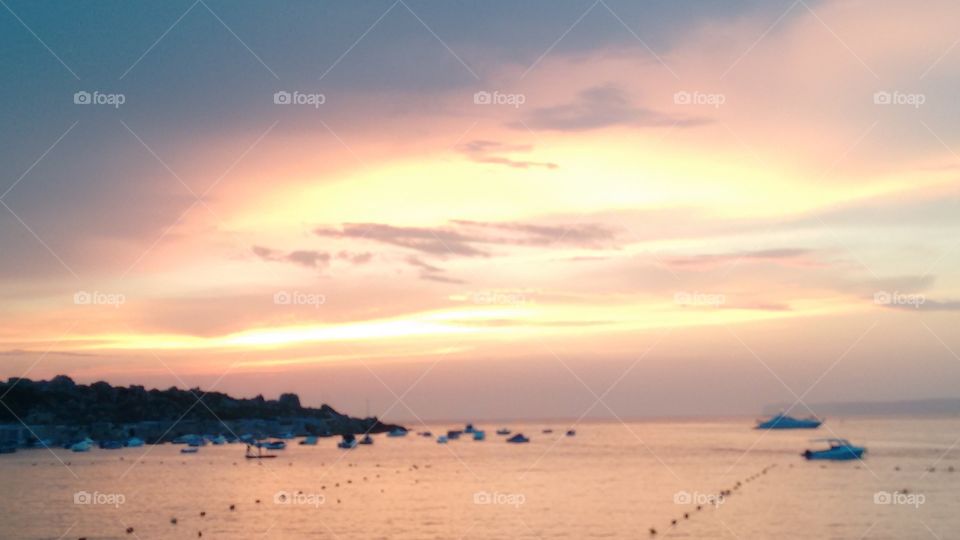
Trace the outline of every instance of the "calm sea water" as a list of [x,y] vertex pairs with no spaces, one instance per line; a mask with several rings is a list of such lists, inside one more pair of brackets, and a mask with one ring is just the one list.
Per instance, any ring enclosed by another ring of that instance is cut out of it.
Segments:
[[[768,432],[751,431],[749,421],[661,422],[579,425],[576,437],[564,437],[565,425],[509,425],[533,438],[527,445],[509,445],[493,432],[498,426],[486,424],[487,442],[464,439],[444,445],[413,435],[403,438],[376,437],[375,445],[347,451],[336,449],[334,439],[321,439],[317,447],[292,445],[271,461],[244,460],[242,445],[206,446],[196,455],[179,455],[180,445],[76,452],[35,450],[0,456],[0,475],[5,494],[0,500],[0,538],[199,538],[253,539],[258,538],[392,538],[415,539],[482,538],[650,538],[649,528],[658,530],[657,538],[944,539],[960,535],[960,450],[951,451],[960,435],[960,419],[897,419],[829,419],[829,430]],[[799,457],[811,437],[828,437],[836,434],[866,445],[870,452],[863,462],[814,464]],[[738,484],[742,486],[720,502],[715,495]],[[458,426],[430,426],[435,433]],[[554,427],[553,434],[541,434],[543,427]]]

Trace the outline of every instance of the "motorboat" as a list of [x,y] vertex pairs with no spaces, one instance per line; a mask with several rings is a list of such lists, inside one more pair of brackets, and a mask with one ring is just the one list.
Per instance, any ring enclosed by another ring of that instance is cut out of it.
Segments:
[[799,419],[791,417],[783,413],[779,413],[767,420],[758,421],[755,429],[813,429],[817,428],[822,424],[822,420],[814,417]]
[[472,423],[467,423],[465,426],[464,432],[467,433],[472,433],[476,430],[475,429]]
[[210,438],[210,442],[215,445],[222,445],[227,443],[227,439],[222,435],[217,435],[217,436]]
[[70,446],[70,450],[74,452],[86,452],[90,450],[93,445],[93,441],[87,438],[74,444]]
[[576,431],[574,429],[570,429],[566,431],[566,436],[571,437],[575,436],[576,435]]
[[360,440],[358,444],[365,445],[372,445],[374,441],[372,437],[368,434],[365,434],[363,438]]
[[448,430],[447,435],[448,440],[455,440],[459,439],[460,435],[462,434],[462,430]]
[[338,448],[345,449],[352,449],[356,447],[358,443],[354,435],[352,434],[343,435],[342,440],[337,444]]
[[506,438],[506,442],[511,443],[527,443],[531,440],[526,437],[521,433],[518,433],[513,436],[507,439]]
[[123,448],[123,443],[118,440],[104,440],[99,442],[99,448],[104,449],[119,449]]
[[301,445],[317,445],[318,440],[318,436],[312,436],[312,435],[306,437],[298,443]]
[[268,450],[284,450],[286,447],[286,442],[281,440],[275,441],[269,441],[265,443],[262,443],[262,446]]
[[188,447],[181,448],[180,451],[181,454],[194,454],[198,453],[199,449],[199,447],[195,446],[186,446]]
[[439,444],[446,444],[449,440],[448,436],[444,435],[440,435],[439,437],[438,435],[436,442]]
[[829,449],[815,450],[806,450],[802,455],[809,460],[845,460],[860,459],[867,450],[863,447],[855,446],[845,439],[832,438],[826,439],[819,439],[815,441],[826,442],[830,445]]
[[485,440],[485,431],[481,430],[474,430],[473,433],[473,440],[476,441],[481,441]]
[[128,447],[140,447],[144,446],[145,442],[141,439],[137,437],[131,437],[126,441],[125,445]]
[[398,427],[388,432],[388,437],[403,437],[407,435],[407,430],[403,428],[399,427]]
[[512,431],[506,428],[501,428],[496,431],[496,434],[501,436],[505,435],[509,435]]
[[549,434],[553,433],[553,429],[549,428],[546,428],[542,430],[543,435],[544,434]]

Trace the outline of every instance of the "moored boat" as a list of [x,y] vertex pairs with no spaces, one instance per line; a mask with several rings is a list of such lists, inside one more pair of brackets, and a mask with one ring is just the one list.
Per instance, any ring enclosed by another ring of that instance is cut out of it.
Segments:
[[517,433],[517,434],[507,439],[506,438],[506,442],[511,443],[527,443],[531,440],[526,437],[521,433]]
[[313,436],[312,435],[306,437],[298,443],[301,445],[316,445],[318,441],[318,437],[317,436]]
[[476,429],[473,432],[473,440],[476,441],[481,441],[485,440],[485,431]]
[[188,447],[181,448],[180,451],[181,454],[193,454],[198,453],[200,447],[196,446],[186,446]]
[[807,450],[801,455],[809,460],[847,460],[860,459],[867,450],[863,447],[852,445],[847,439],[831,438],[827,439],[817,439],[820,441],[829,443],[830,448],[821,450]]
[[449,438],[445,435],[440,435],[439,437],[438,435],[436,442],[439,444],[445,444],[448,442]]
[[764,421],[758,421],[755,429],[814,429],[818,427],[822,424],[822,420],[812,417],[801,419],[791,417],[783,413],[780,413]]
[[345,449],[352,449],[356,447],[358,443],[354,435],[352,434],[343,435],[342,440],[337,444],[338,448]]
[[373,438],[368,434],[365,434],[363,438],[360,440],[358,444],[367,445],[372,445],[374,441],[373,442]]
[[509,435],[511,432],[511,430],[506,428],[501,428],[496,431],[497,436],[498,435]]
[[397,427],[390,431],[388,434],[389,437],[403,437],[407,435],[407,430],[403,428],[399,427]]
[[141,447],[145,444],[143,440],[137,437],[131,437],[126,441],[125,445],[128,447]]

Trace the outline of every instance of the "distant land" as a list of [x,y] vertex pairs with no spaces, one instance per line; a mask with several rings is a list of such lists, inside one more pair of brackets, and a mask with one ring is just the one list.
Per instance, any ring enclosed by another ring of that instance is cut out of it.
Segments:
[[[960,399],[954,398],[893,401],[861,402],[831,402],[808,405],[819,416],[861,416],[960,415]],[[764,414],[772,414],[784,410],[793,404],[787,403],[781,403],[768,406],[764,408]],[[802,416],[810,411],[802,405],[796,405],[791,410],[791,416]]]
[[382,423],[376,417],[354,418],[340,413],[327,405],[316,408],[302,407],[298,395],[290,393],[280,395],[275,401],[258,396],[253,398],[235,398],[223,393],[172,388],[147,390],[142,386],[116,387],[101,381],[88,385],[78,384],[66,375],[59,375],[48,381],[34,381],[24,378],[11,378],[0,385],[0,394],[4,406],[0,408],[0,436],[5,444],[33,444],[40,439],[56,445],[89,437],[98,440],[138,437],[150,442],[165,442],[186,434],[218,434],[238,436],[247,433],[262,437],[273,437],[286,434],[327,436],[386,432],[403,426]]

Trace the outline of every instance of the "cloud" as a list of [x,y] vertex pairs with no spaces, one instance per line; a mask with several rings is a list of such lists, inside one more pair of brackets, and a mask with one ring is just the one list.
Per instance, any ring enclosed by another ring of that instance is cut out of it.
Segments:
[[329,253],[311,250],[297,250],[287,253],[261,246],[253,246],[252,250],[254,254],[264,261],[279,262],[288,262],[305,267],[314,268],[323,267],[329,264],[331,257]]
[[421,270],[419,274],[420,279],[444,283],[457,284],[465,284],[466,281],[442,275],[446,271],[439,267],[430,264],[415,256],[409,256],[406,260],[407,263]]
[[557,164],[550,162],[520,161],[506,157],[502,154],[528,152],[532,150],[532,145],[513,145],[487,140],[474,140],[457,146],[457,150],[469,157],[473,162],[504,165],[513,168],[528,169],[534,167],[541,167],[549,169],[559,168]]
[[690,127],[710,123],[709,118],[674,116],[643,107],[633,105],[623,90],[612,84],[605,85],[594,86],[581,91],[573,102],[562,105],[534,109],[524,122],[513,122],[508,126],[518,129],[534,129],[578,132],[620,125],[644,127]]
[[487,246],[543,247],[553,245],[562,245],[593,249],[614,248],[618,232],[597,224],[546,225],[511,222],[496,223],[461,220],[453,220],[448,227],[425,228],[421,227],[402,227],[377,223],[343,224],[340,228],[322,227],[315,229],[314,233],[319,236],[372,241],[397,246],[440,257],[455,255],[469,257],[486,257],[492,255]]
[[812,250],[792,248],[772,249],[734,252],[714,254],[706,254],[661,258],[662,263],[670,267],[681,269],[691,269],[695,270],[715,267],[724,264],[748,261],[753,262],[767,262],[800,265],[813,265],[815,262],[806,257],[814,252]]

